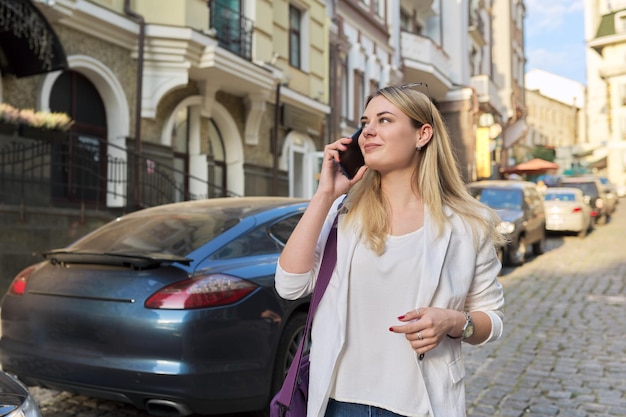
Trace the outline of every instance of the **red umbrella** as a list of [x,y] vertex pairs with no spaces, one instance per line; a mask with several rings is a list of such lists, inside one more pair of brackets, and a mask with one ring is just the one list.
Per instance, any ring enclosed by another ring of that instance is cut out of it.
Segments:
[[523,162],[515,166],[508,168],[504,170],[505,173],[528,174],[536,174],[545,173],[549,171],[557,171],[560,166],[556,163],[544,160],[539,158],[536,158],[529,161]]

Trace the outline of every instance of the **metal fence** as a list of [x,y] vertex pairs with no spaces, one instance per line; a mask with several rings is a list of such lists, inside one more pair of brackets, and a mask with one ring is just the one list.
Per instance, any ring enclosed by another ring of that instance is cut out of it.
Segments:
[[[140,208],[180,201],[231,196],[235,194],[188,173],[174,168],[173,157],[164,156],[158,157],[142,155],[138,158],[133,151],[115,146],[99,138],[89,136],[67,135],[60,141],[41,139],[37,140],[15,136],[0,136],[0,204],[21,204],[34,206],[83,207],[101,209],[112,207],[133,211]],[[142,175],[135,177],[138,168]],[[123,156],[114,157],[112,153]],[[193,194],[190,189],[197,190]]]

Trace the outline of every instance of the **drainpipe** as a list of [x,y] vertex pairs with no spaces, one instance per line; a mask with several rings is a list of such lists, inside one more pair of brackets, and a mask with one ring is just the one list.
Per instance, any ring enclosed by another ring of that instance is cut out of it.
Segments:
[[274,124],[273,135],[272,134],[273,152],[272,183],[272,193],[275,197],[279,195],[278,167],[279,157],[279,138],[280,116],[280,100],[281,88],[282,80],[279,80],[276,86],[275,95]]
[[141,160],[142,149],[141,140],[141,118],[142,96],[143,71],[144,61],[145,20],[142,16],[132,11],[130,5],[130,0],[124,0],[124,11],[127,15],[136,20],[139,25],[138,51],[136,97],[135,110],[135,171],[133,187],[134,201],[136,208],[142,208],[141,178],[142,171]]

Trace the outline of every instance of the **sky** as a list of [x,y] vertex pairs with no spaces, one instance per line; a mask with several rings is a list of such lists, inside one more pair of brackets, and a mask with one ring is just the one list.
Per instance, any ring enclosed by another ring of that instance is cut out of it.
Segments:
[[526,0],[525,38],[525,50],[527,58],[526,72],[532,69],[541,69],[581,83],[586,85],[584,23],[584,0]]

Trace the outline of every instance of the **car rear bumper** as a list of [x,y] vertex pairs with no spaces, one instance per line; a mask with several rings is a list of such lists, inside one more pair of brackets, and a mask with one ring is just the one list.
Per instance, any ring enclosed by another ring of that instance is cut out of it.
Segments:
[[[189,413],[212,414],[258,410],[265,406],[268,399],[269,384],[263,383],[268,371],[264,368],[242,367],[241,371],[231,370],[227,371],[204,369],[198,367],[192,368],[182,363],[177,364],[180,370],[176,373],[143,372],[128,370],[129,366],[115,367],[116,360],[110,358],[99,366],[94,366],[95,361],[91,357],[89,364],[83,363],[76,357],[70,362],[65,359],[51,355],[46,357],[36,356],[28,351],[27,347],[2,339],[0,343],[0,359],[4,370],[15,374],[27,385],[72,392],[84,395],[132,404],[138,408],[144,410],[157,400],[172,404],[172,408],[179,406],[181,410],[189,410]],[[154,360],[154,369],[160,369],[159,360]],[[145,362],[140,367],[145,368]],[[122,359],[120,365],[126,360]]]
[[546,222],[546,230],[551,231],[580,231],[589,226],[585,223],[582,218],[553,218],[547,217]]

